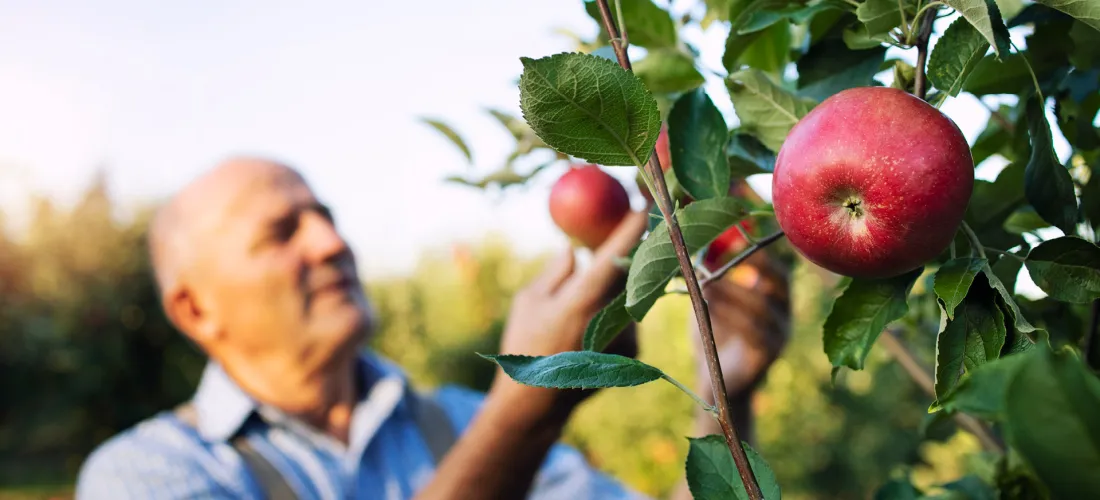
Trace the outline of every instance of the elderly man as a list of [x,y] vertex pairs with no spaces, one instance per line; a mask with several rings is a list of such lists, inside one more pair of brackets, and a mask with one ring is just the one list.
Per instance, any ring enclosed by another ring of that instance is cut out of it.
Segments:
[[[77,499],[260,498],[276,499],[535,498],[632,498],[634,494],[586,465],[578,452],[556,443],[573,410],[588,393],[530,388],[499,374],[487,394],[447,387],[428,395],[412,389],[399,368],[360,347],[371,332],[372,318],[351,251],[336,229],[332,216],[297,171],[270,160],[243,158],[227,161],[187,186],[159,212],[150,230],[150,248],[165,311],[173,323],[211,359],[192,401],[143,422],[102,444],[88,459],[79,473]],[[622,285],[622,272],[614,261],[627,253],[645,230],[646,213],[632,213],[600,249],[584,272],[575,272],[571,252],[566,252],[515,299],[500,351],[542,356],[579,348],[586,323]],[[631,355],[630,334],[620,344]]]

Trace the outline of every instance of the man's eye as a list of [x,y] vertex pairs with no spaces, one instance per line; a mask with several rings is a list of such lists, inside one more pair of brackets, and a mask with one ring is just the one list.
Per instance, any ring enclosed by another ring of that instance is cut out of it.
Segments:
[[279,241],[287,241],[291,239],[297,230],[298,224],[298,217],[287,217],[276,223],[272,231],[272,237]]

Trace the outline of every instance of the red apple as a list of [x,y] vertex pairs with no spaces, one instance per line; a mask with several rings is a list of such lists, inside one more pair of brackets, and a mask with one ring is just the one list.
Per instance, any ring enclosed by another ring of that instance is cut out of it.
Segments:
[[662,127],[655,145],[659,162],[663,171],[668,171],[671,167],[671,155],[667,123],[662,125]]
[[552,187],[549,203],[551,217],[558,227],[575,241],[592,250],[602,244],[629,212],[630,206],[628,193],[619,181],[602,170],[597,165],[572,166]]
[[[663,124],[655,145],[659,162],[663,172],[665,173],[666,184],[669,184],[670,194],[673,188],[670,182],[675,181],[675,175],[669,173],[671,166],[671,155],[668,134],[667,124]],[[654,201],[651,193],[640,173],[636,174],[636,182],[642,194],[648,202]]]
[[967,209],[974,182],[974,166],[968,143],[955,123],[931,105],[901,90],[883,87],[860,87],[839,92],[818,105],[794,126],[778,154],[773,177],[773,203],[778,223],[794,247],[809,260],[826,269],[842,275],[866,278],[885,278],[911,271],[939,255],[951,242]]
[[[735,227],[731,227],[722,233],[711,243],[703,257],[703,263],[706,268],[711,271],[715,271],[746,248],[748,244],[741,232]],[[751,220],[744,220],[738,223],[747,234],[751,231],[753,226]]]

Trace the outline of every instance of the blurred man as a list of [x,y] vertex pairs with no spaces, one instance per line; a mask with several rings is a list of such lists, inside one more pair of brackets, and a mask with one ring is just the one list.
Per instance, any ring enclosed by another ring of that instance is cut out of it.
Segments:
[[[266,498],[270,499],[541,498],[591,499],[636,497],[589,466],[577,452],[556,443],[574,409],[590,392],[547,390],[518,385],[500,371],[487,395],[449,387],[428,395],[412,389],[400,369],[359,346],[370,336],[372,319],[353,256],[327,211],[296,170],[270,161],[246,158],[227,161],[186,187],[157,216],[150,231],[150,245],[164,309],[172,322],[211,359],[191,402],[141,423],[101,445],[83,465],[76,492],[78,499]],[[589,268],[575,273],[571,252],[567,252],[515,298],[502,341],[501,353],[544,355],[579,349],[587,321],[621,289],[623,273],[614,260],[627,254],[646,228],[646,213],[632,213],[597,252]],[[611,348],[633,356],[631,333]]]

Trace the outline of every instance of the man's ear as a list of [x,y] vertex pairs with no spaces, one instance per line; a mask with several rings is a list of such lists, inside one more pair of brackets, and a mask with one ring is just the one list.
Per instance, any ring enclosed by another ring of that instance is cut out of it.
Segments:
[[193,291],[186,287],[176,286],[168,290],[163,296],[163,306],[170,321],[180,330],[200,346],[204,346],[218,337],[219,329],[210,311],[206,309]]

